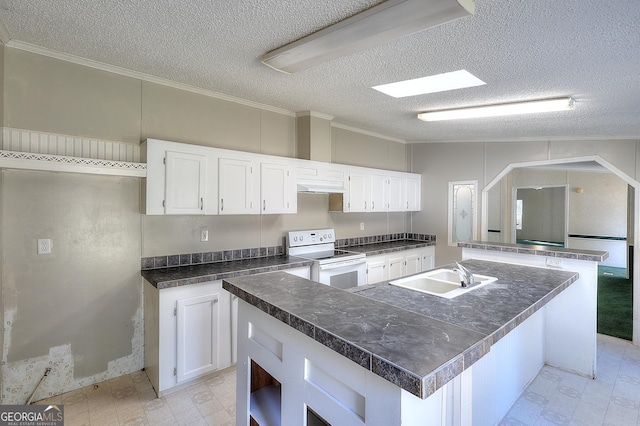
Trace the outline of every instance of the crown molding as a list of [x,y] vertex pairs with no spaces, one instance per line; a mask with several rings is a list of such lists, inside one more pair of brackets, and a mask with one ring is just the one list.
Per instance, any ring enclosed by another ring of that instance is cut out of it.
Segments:
[[295,113],[296,118],[301,117],[306,117],[306,116],[319,118],[331,121],[335,118],[334,116],[315,111],[301,111]]
[[346,125],[332,122],[331,127],[339,128],[340,129],[362,134],[365,135],[387,140],[390,141],[405,144],[408,142],[403,139],[392,137],[374,132],[365,130],[359,128],[353,127]]
[[640,142],[640,135],[624,135],[620,136],[602,135],[600,136],[587,136],[575,137],[567,136],[545,137],[533,137],[511,138],[499,138],[463,139],[441,140],[410,140],[405,143],[409,144],[452,143],[485,143],[526,142],[556,142],[579,141],[596,141],[619,140],[632,140]]
[[[4,44],[9,47],[80,65],[137,79],[195,93],[268,111],[294,117],[295,113],[285,109],[247,100],[229,95],[177,82],[167,79],[109,64],[50,49],[20,41],[12,40]],[[2,38],[2,31],[0,26],[0,41]]]

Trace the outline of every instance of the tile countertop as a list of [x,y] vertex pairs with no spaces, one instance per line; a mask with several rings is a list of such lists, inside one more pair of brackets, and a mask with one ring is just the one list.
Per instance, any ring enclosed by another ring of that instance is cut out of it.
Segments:
[[161,289],[213,281],[231,277],[297,268],[311,265],[313,261],[292,256],[282,255],[284,256],[276,256],[220,262],[145,270],[141,270],[141,275],[156,288]]
[[368,256],[378,255],[383,254],[406,250],[421,248],[429,246],[435,246],[437,242],[433,241],[400,240],[394,241],[373,243],[340,247],[338,248],[354,252],[364,253]]
[[[307,266],[311,265],[313,261],[291,256],[283,255],[279,256],[261,257],[238,260],[197,264],[142,270],[141,275],[155,287],[161,289],[207,282],[237,276],[241,276]],[[342,246],[341,249],[372,255],[380,254],[435,245],[434,241],[399,240],[395,241],[365,244],[354,246]]]
[[424,399],[486,354],[493,344],[578,279],[576,272],[475,260],[461,262],[473,272],[498,277],[497,281],[453,299],[446,299],[393,286],[385,282],[361,287],[347,291],[320,284],[281,272],[224,279],[222,287],[238,297],[376,374],[417,396]]
[[602,262],[609,257],[609,253],[605,251],[585,250],[581,249],[557,247],[538,245],[527,245],[511,243],[503,243],[479,241],[458,242],[458,247],[491,251],[497,251],[507,253],[529,254],[542,256]]

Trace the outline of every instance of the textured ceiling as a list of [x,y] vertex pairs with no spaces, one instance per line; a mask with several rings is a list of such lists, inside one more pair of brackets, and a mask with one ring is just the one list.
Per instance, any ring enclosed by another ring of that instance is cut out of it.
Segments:
[[[10,40],[7,45],[27,43],[291,111],[315,111],[334,116],[334,122],[413,142],[585,138],[640,138],[640,0],[476,0],[476,14],[288,76],[260,64],[262,54],[380,2],[372,0],[245,0],[223,1],[199,0],[0,0],[0,17]],[[577,107],[571,111],[520,116],[431,123],[418,121],[415,114],[425,110],[572,95]],[[391,98],[370,88],[375,85],[450,71],[465,69],[488,83],[484,86],[399,99]]]

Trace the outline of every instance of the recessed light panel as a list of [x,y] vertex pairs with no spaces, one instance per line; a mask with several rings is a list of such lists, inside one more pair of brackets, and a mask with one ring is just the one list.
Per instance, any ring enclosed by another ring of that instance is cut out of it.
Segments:
[[446,91],[483,85],[487,84],[464,69],[451,72],[419,78],[371,87],[374,89],[393,97],[398,98]]

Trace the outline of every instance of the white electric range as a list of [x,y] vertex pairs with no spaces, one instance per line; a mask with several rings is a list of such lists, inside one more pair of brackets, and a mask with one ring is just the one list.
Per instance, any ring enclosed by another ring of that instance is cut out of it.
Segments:
[[289,255],[314,260],[311,270],[311,279],[320,283],[344,289],[366,284],[366,258],[365,254],[335,248],[335,229],[320,229],[318,230],[290,231],[287,236],[287,251]]

